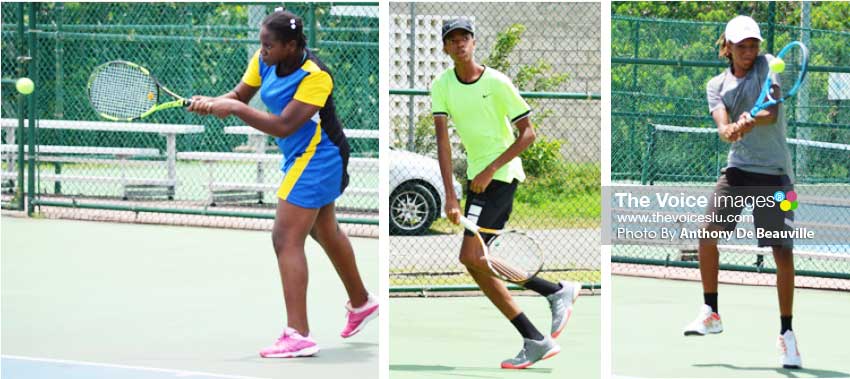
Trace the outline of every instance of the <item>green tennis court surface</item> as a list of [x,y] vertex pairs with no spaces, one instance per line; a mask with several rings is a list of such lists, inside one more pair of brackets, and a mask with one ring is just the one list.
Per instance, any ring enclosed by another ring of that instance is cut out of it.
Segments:
[[724,333],[702,337],[683,337],[682,328],[694,318],[702,301],[702,290],[699,282],[666,280],[613,276],[612,337],[613,372],[617,377],[736,378],[754,377],[767,378],[848,377],[850,372],[846,343],[850,338],[847,318],[850,313],[850,292],[797,289],[795,295],[793,326],[798,339],[804,370],[784,370],[779,363],[779,353],[775,345],[780,328],[775,287],[761,286],[719,285],[719,310],[723,321]]
[[[499,368],[500,362],[515,355],[522,346],[521,338],[513,327],[484,296],[470,297],[402,298],[391,298],[390,339],[390,375],[391,379],[434,378],[598,378],[600,363],[600,296],[580,296],[573,314],[564,332],[557,340],[562,348],[561,353],[524,370],[506,370]],[[533,323],[542,331],[548,331],[551,319],[546,300],[538,296],[517,296],[516,300]]]
[[[2,217],[2,328],[3,378],[34,378],[53,377],[76,378],[291,378],[308,376],[315,378],[376,378],[378,374],[378,334],[377,321],[347,341],[338,337],[344,322],[345,292],[327,257],[311,239],[307,245],[311,284],[308,295],[311,329],[322,349],[317,357],[291,360],[261,359],[258,350],[274,342],[283,328],[284,316],[280,284],[269,232],[13,218]],[[378,292],[377,240],[352,238],[362,275],[370,291]]]

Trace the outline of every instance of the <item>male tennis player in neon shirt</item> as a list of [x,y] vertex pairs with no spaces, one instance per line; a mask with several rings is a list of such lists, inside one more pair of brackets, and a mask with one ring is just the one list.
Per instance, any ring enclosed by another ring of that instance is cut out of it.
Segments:
[[[431,87],[432,110],[436,131],[440,168],[446,192],[445,212],[451,222],[459,224],[460,211],[458,201],[452,188],[452,166],[448,127],[450,117],[467,152],[468,168],[467,201],[465,205],[465,216],[480,226],[493,229],[502,229],[510,216],[515,190],[525,176],[519,156],[536,138],[529,117],[531,110],[507,76],[493,69],[476,63],[474,59],[475,38],[473,24],[465,18],[445,21],[442,28],[443,49],[454,62],[454,67],[445,71],[435,79]],[[529,320],[512,298],[505,283],[496,278],[482,259],[483,251],[471,232],[466,230],[459,258],[484,293],[515,327],[523,338],[523,347],[516,356],[501,363],[502,368],[519,369],[528,367],[540,360],[548,358],[561,351],[554,339],[563,331],[572,311],[572,306],[581,288],[580,284],[565,281],[554,283],[535,277],[523,286],[544,296],[550,303],[552,315],[551,329],[544,336]],[[512,125],[520,131],[518,137],[514,137]]]

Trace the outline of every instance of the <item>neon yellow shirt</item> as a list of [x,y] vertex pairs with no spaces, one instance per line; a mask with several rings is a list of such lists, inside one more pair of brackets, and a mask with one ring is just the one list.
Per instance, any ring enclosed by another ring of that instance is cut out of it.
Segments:
[[[473,179],[516,141],[512,131],[512,124],[530,114],[530,108],[507,76],[486,66],[484,71],[478,80],[472,83],[463,83],[457,77],[453,68],[445,71],[436,78],[431,86],[432,114],[437,115],[446,115],[451,118],[466,150],[468,163],[467,173],[468,179]],[[522,182],[525,178],[521,161],[518,156],[497,170],[493,179],[509,183],[516,179]]]

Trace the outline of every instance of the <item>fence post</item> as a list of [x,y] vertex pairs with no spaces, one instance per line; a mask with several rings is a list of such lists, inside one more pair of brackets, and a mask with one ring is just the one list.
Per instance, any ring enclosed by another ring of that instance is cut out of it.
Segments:
[[724,154],[725,150],[719,135],[715,133],[714,136],[714,145],[715,167],[715,177],[719,178],[726,155]]
[[[17,102],[18,110],[18,125],[16,139],[18,145],[17,172],[18,176],[17,178],[18,210],[23,211],[26,205],[25,198],[28,193],[25,191],[24,182],[24,172],[25,162],[27,162],[24,147],[26,140],[24,136],[25,131],[24,127],[25,113],[25,96],[19,93]],[[24,31],[24,3],[18,3],[16,15],[17,20],[17,32],[16,51],[18,55],[17,60],[17,73],[19,78],[26,76],[27,71],[26,64],[29,57],[23,54],[25,40]]]
[[[635,139],[635,132],[634,128],[628,127],[629,137],[629,144],[632,157],[639,156],[639,147]],[[634,51],[633,56],[635,59],[639,58],[639,40],[640,21],[634,21]],[[634,64],[632,72],[632,81],[631,92],[637,92],[638,88],[638,64]],[[638,101],[636,96],[631,95],[629,96],[632,107],[632,111],[636,113],[638,112]]]
[[[416,7],[415,2],[411,2],[410,5],[410,49],[409,67],[408,84],[408,88],[415,88],[415,74],[416,42]],[[414,111],[414,95],[410,95],[408,99],[408,151],[414,151],[415,118]]]
[[[194,93],[194,79],[195,67],[200,67],[197,61],[199,55],[196,51],[199,44],[195,43],[183,43],[181,47],[182,56],[185,62],[189,62],[189,65],[184,65],[181,74],[181,79],[183,88],[188,88],[187,93]],[[183,8],[185,12],[183,19],[187,27],[188,35],[195,37],[194,22],[193,23],[194,13],[192,8],[193,4],[189,3]],[[182,123],[191,124],[193,117],[191,112],[183,112],[182,118]],[[168,73],[172,75],[173,73]]]
[[[35,150],[36,128],[36,98],[41,91],[37,89],[28,96],[29,125],[28,136],[29,153],[28,168],[28,202],[27,213],[30,217],[34,211],[34,207],[33,202],[35,193],[36,149]],[[37,60],[35,54],[37,54],[36,37],[37,25],[36,20],[38,3],[30,3],[29,13],[28,42],[28,52],[29,56],[28,75],[35,82],[37,87],[42,84],[38,79],[38,73]]]
[[315,49],[317,48],[317,38],[316,36],[317,32],[316,7],[316,3],[309,3],[308,20],[310,27],[308,35],[309,42],[309,47]]
[[56,102],[54,110],[54,118],[59,119],[64,119],[64,80],[63,63],[64,55],[63,30],[64,3],[58,2],[55,7],[55,15],[57,31],[55,49],[55,73],[56,77],[55,92]]
[[656,130],[653,124],[648,123],[646,140],[647,146],[646,155],[644,159],[641,177],[641,184],[645,185],[649,182],[654,180],[650,177],[653,164],[653,159],[655,143],[655,138]]
[[767,27],[768,25],[767,34],[767,51],[774,53],[774,32],[775,26],[776,6],[775,2],[771,1],[768,5],[768,14]]
[[[251,29],[248,32],[248,38],[252,39],[255,41],[259,41],[259,30],[262,21],[266,15],[266,8],[260,5],[250,5],[248,8],[248,25]],[[262,101],[261,96],[254,96],[249,103],[251,107],[262,110],[266,109],[264,104]],[[246,61],[253,56],[253,55],[259,48],[259,42],[247,45],[247,56],[244,61]],[[310,46],[311,50],[315,48],[314,46]]]
[[[809,81],[804,81],[799,89],[796,97],[795,120],[798,125],[808,122],[809,95],[808,86]],[[807,47],[811,46],[811,2],[802,2],[800,25],[800,41]],[[793,161],[794,165],[792,168],[798,181],[808,175],[808,164],[807,149],[798,147]],[[812,128],[799,126],[795,128],[795,134],[796,138],[808,140],[812,138]]]

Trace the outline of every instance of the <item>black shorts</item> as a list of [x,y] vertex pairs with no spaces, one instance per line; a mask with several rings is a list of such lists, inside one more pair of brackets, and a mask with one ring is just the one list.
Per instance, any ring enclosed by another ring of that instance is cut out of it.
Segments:
[[[510,183],[493,180],[482,193],[474,193],[469,190],[469,184],[467,184],[466,193],[466,201],[464,214],[469,219],[481,227],[492,229],[503,229],[511,214],[514,197],[518,184],[517,179]],[[493,236],[481,233],[486,242]],[[467,230],[464,235],[470,236],[475,235]]]
[[[788,192],[793,190],[793,185],[787,175],[772,175],[748,172],[734,167],[728,167],[723,170],[717,183],[706,213],[712,217],[712,221],[703,227],[712,227],[727,231],[735,230],[736,221],[728,219],[740,215],[744,207],[737,204],[717,204],[716,197],[721,196],[731,198],[747,197],[751,199],[761,197],[772,197],[776,191]],[[794,210],[782,211],[776,201],[776,206],[753,206],[753,218],[755,227],[770,231],[793,230]],[[759,238],[758,243],[759,247],[776,246],[793,247],[793,239]]]

